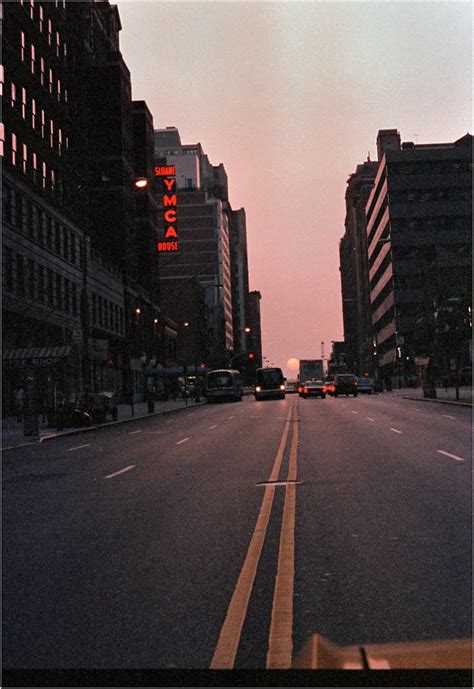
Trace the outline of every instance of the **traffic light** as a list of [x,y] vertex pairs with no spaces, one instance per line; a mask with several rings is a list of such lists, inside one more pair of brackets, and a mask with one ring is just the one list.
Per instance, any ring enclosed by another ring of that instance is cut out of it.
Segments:
[[249,360],[253,360],[255,357],[254,352],[253,354],[252,352],[248,354],[248,358]]

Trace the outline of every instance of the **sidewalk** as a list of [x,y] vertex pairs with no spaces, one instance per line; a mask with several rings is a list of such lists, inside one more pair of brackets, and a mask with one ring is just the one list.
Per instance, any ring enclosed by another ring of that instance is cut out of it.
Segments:
[[81,433],[105,426],[110,426],[142,418],[195,407],[206,403],[206,398],[201,396],[201,401],[197,403],[191,399],[186,401],[181,399],[174,401],[155,401],[154,406],[154,413],[149,414],[146,402],[134,403],[134,413],[132,417],[131,404],[118,404],[118,421],[108,420],[105,424],[95,425],[84,428],[68,428],[59,431],[55,428],[48,427],[45,420],[44,423],[40,414],[39,421],[39,436],[25,436],[23,432],[23,422],[18,422],[15,416],[2,419],[2,450],[28,445],[63,435],[69,435]]
[[464,406],[473,404],[473,388],[467,386],[459,388],[459,401],[456,400],[456,391],[455,387],[447,387],[449,388],[439,387],[436,388],[436,399],[425,398],[423,394],[423,388],[409,388],[395,389],[390,393],[382,393],[385,394],[391,394],[409,399],[421,400],[429,402],[440,403],[447,403],[458,404]]

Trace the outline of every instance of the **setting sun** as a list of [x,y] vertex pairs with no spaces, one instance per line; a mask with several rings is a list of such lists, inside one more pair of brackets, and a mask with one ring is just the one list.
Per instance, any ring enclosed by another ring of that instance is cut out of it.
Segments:
[[293,371],[297,371],[299,367],[299,360],[296,358],[291,358],[287,360],[287,368]]

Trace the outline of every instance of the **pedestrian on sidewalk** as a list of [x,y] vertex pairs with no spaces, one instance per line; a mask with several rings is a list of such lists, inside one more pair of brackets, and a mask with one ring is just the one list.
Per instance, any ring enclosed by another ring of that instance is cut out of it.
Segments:
[[15,400],[15,407],[18,424],[22,421],[24,413],[25,393],[24,389],[19,385],[15,390],[14,394]]

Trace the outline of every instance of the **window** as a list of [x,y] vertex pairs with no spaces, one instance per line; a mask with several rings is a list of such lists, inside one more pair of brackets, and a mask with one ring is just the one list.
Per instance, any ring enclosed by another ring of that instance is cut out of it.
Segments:
[[22,158],[22,166],[23,174],[27,174],[28,154],[27,144],[23,144],[22,147],[22,153],[23,151]]
[[63,303],[63,296],[62,277],[60,274],[56,274],[56,307],[62,310],[64,308]]
[[31,106],[31,125],[34,130],[36,127],[36,103],[35,99],[32,99]]
[[12,161],[12,165],[16,166],[17,146],[17,139],[16,135],[12,132],[11,139],[11,143]]
[[44,17],[43,8],[40,4],[39,9],[39,29],[41,33],[43,33],[44,23]]
[[41,110],[41,137],[44,138],[45,136],[45,120],[46,122],[45,111],[43,110]]
[[27,284],[28,296],[31,300],[35,298],[35,264],[32,259],[28,259],[28,275]]
[[5,129],[4,124],[0,122],[0,157],[4,157],[4,149],[5,133]]
[[31,233],[34,239],[38,239],[39,235],[39,211],[36,205],[32,204],[31,221]]
[[52,41],[52,23],[51,19],[48,19],[47,25],[48,35],[48,44],[51,45]]
[[70,284],[69,280],[65,279],[64,280],[64,308],[67,313],[71,312],[70,311]]
[[34,0],[30,0],[30,19],[33,20],[34,20]]
[[51,95],[53,91],[53,71],[50,67],[48,74],[49,74],[49,91]]
[[27,98],[26,89],[22,86],[21,93],[21,106],[22,118],[26,120],[26,104]]
[[31,50],[31,59],[30,63],[32,75],[33,74],[35,73],[36,57],[35,46],[33,45],[32,44],[30,48]]
[[57,99],[59,103],[61,99],[61,83],[59,79],[57,81]]
[[24,263],[24,259],[21,254],[17,254],[16,259],[17,257],[17,273],[16,292],[18,296],[24,296],[25,292],[25,278]]
[[14,108],[15,108],[16,104],[16,87],[14,83],[12,81],[11,86],[11,107]]
[[77,316],[77,289],[75,284],[71,284],[71,312],[74,317]]
[[3,64],[0,64],[0,96],[3,96],[4,90],[4,68]]
[[58,132],[58,151],[59,155],[62,155],[62,131],[59,127]]
[[5,289],[9,291],[13,291],[13,253],[11,248],[5,247],[3,250],[3,282]]
[[37,154],[33,152],[32,155],[33,178],[33,179],[36,184],[37,182],[37,166],[38,168]]
[[25,62],[25,45],[26,47],[25,38],[25,34],[22,30],[21,33],[21,49],[20,53],[21,61],[24,62]]
[[41,57],[40,60],[40,82],[43,87],[45,84],[45,61],[43,57]]
[[47,167],[45,162],[43,162],[42,165],[42,178],[41,185],[44,190],[46,188],[47,174]]
[[38,299],[40,302],[44,303],[46,297],[44,281],[45,279],[45,271],[43,266],[38,265],[37,269],[38,285],[37,291]]
[[50,147],[53,148],[54,146],[54,124],[52,118],[50,121],[49,131]]
[[60,35],[58,31],[57,30],[55,34],[56,40],[56,56],[59,57],[60,53]]
[[51,188],[54,192],[55,191],[56,185],[56,175],[54,170],[51,170]]
[[52,270],[48,269],[48,279],[47,296],[47,300],[49,305],[54,307],[55,302],[54,287],[54,275]]

